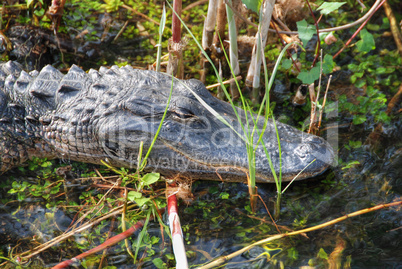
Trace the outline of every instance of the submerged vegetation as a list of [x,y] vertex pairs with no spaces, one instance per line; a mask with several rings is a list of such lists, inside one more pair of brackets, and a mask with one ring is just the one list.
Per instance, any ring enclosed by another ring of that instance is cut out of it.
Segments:
[[[304,5],[304,17],[296,22],[289,21],[289,26],[298,31],[305,48],[289,56],[280,63],[271,96],[265,90],[266,105],[259,106],[246,90],[241,102],[244,107],[274,115],[287,122],[304,129],[312,105],[323,109],[328,116],[322,118],[324,130],[331,130],[327,134],[328,140],[338,144],[338,166],[317,181],[302,182],[292,185],[281,202],[276,200],[283,187],[259,186],[254,195],[266,204],[250,205],[247,187],[237,183],[195,182],[192,187],[186,180],[179,181],[174,193],[182,199],[181,216],[188,258],[191,264],[202,264],[220,256],[239,249],[238,244],[247,245],[274,234],[299,230],[351,212],[400,199],[400,161],[401,157],[400,122],[400,101],[390,108],[390,101],[401,86],[401,57],[389,33],[389,18],[377,13],[344,51],[334,58],[357,27],[320,34],[318,43],[313,19]],[[0,258],[10,262],[6,266],[42,267],[52,265],[61,259],[71,258],[104,242],[109,238],[145,219],[143,231],[104,252],[85,258],[80,265],[85,268],[118,268],[130,263],[145,268],[170,268],[176,266],[170,247],[169,233],[160,210],[166,206],[166,179],[155,173],[145,174],[120,168],[34,159],[27,166],[1,177],[0,185],[4,191],[0,195],[5,224],[2,228]],[[57,30],[60,39],[65,33],[77,46],[74,52],[62,48],[59,57],[52,58],[53,64],[62,69],[76,63],[88,68],[104,65],[130,65],[144,67],[155,64],[157,52],[156,44],[161,42],[162,54],[167,53],[171,31],[166,29],[158,40],[163,7],[160,1],[70,1],[65,4],[59,23],[46,13],[48,6],[41,0],[33,0],[16,6],[3,6],[2,26],[4,31],[13,23]],[[246,263],[255,268],[312,266],[319,268],[335,265],[344,267],[396,265],[401,247],[400,242],[394,242],[400,232],[397,226],[400,211],[391,209],[352,219],[335,230],[322,230],[306,235],[263,244],[234,259],[230,266],[239,268]],[[203,23],[207,10],[207,2],[182,11],[183,21],[191,31],[195,40],[187,35],[183,52],[184,73],[186,77],[203,78],[200,50],[195,41],[202,38]],[[357,20],[359,8],[349,1],[342,5],[333,4],[314,12],[327,25],[336,26]],[[293,84],[313,83],[319,79],[321,73],[323,82],[319,99],[315,102],[307,98],[305,107],[290,107]],[[271,70],[282,50],[276,35],[264,49],[267,65]],[[216,64],[218,56],[223,57],[221,78],[234,76],[224,56],[208,52]],[[240,55],[241,76],[245,78],[246,63],[251,57],[245,48]],[[271,210],[281,203],[280,214],[276,224],[268,217],[266,209]],[[333,75],[325,107],[323,90],[329,78],[329,74]],[[173,10],[166,8],[166,27],[170,29]],[[218,82],[215,74],[207,73],[205,83],[210,84]],[[383,259],[379,260],[365,255],[382,250]],[[45,250],[46,243],[59,236],[60,241]],[[255,32],[254,27],[248,26],[239,33]],[[239,92],[246,87],[244,79],[238,83]],[[252,21],[258,21],[258,13],[249,13]],[[249,141],[251,159],[255,141]],[[331,34],[335,40],[332,44],[326,40]],[[333,123],[337,123],[336,133],[332,131]],[[18,14],[14,20],[6,14]],[[268,88],[268,76],[262,84]],[[315,56],[320,55],[319,48],[323,51],[321,60]],[[192,1],[183,2],[183,7],[190,5]],[[32,255],[40,250],[47,254]],[[378,138],[372,137],[378,127]],[[281,85],[288,90],[278,92]],[[67,238],[62,235],[66,232],[71,232]],[[391,247],[384,246],[391,240]],[[4,61],[10,57],[4,53]],[[160,222],[151,222],[152,217]],[[16,226],[16,234],[11,233]]]

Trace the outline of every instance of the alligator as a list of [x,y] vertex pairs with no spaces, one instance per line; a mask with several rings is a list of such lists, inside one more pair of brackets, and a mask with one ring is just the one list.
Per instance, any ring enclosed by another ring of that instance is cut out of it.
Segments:
[[[172,95],[162,127],[146,163],[145,172],[158,172],[167,177],[181,176],[196,179],[247,182],[248,170],[248,162],[244,130],[256,128],[254,135],[256,182],[274,182],[273,175],[266,153],[268,151],[275,173],[282,169],[282,181],[290,181],[300,172],[298,180],[312,177],[322,173],[331,165],[334,159],[334,153],[329,143],[320,137],[302,132],[286,124],[275,122],[280,141],[281,155],[280,161],[277,135],[273,121],[269,120],[264,128],[264,118],[252,120],[256,115],[250,114],[239,108],[233,109],[231,105],[214,97],[200,81],[194,79],[186,80],[173,79],[167,74],[146,70],[134,69],[130,66],[106,68],[102,67],[97,71],[92,69],[86,72],[74,65],[64,74],[49,65],[38,71],[25,72],[17,62],[0,63],[0,174],[35,157],[78,161],[97,164],[105,162],[116,167],[136,168],[140,146],[143,145],[143,153],[148,150],[157,131],[166,107],[168,98],[172,87]],[[266,148],[256,141],[263,130],[262,139]]]

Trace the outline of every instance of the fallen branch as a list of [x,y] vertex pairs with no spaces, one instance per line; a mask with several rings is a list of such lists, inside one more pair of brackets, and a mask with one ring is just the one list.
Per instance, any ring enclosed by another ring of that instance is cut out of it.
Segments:
[[297,231],[284,234],[278,234],[256,242],[233,253],[227,256],[223,256],[212,262],[206,265],[197,268],[200,269],[215,268],[227,261],[249,250],[255,246],[268,243],[272,241],[290,236],[296,235],[313,231],[324,228],[345,220],[349,218],[364,214],[378,210],[394,206],[402,206],[402,201],[398,201],[393,203],[383,204],[379,205],[354,212],[343,216],[328,222],[308,228]]

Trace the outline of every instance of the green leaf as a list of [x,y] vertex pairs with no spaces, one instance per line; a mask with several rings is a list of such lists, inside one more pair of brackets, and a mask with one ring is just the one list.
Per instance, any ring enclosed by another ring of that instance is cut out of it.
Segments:
[[378,31],[380,29],[380,25],[376,24],[367,24],[367,26],[366,26],[368,30],[373,31]]
[[313,36],[316,32],[316,30],[314,26],[307,23],[306,20],[302,19],[304,20],[297,22],[297,27],[299,35],[299,38],[302,40],[304,47],[306,46],[308,42]]
[[381,29],[387,29],[387,31],[390,27],[390,23],[388,18],[386,16],[384,19],[383,17],[383,22],[381,24]]
[[323,248],[320,248],[320,249],[317,255],[319,258],[327,260],[328,259],[328,255]]
[[347,66],[348,70],[352,71],[353,72],[357,70],[359,70],[359,66],[355,64],[348,64]]
[[160,239],[159,237],[153,236],[152,236],[150,240],[152,245],[159,243]]
[[124,4],[122,1],[118,0],[105,0],[103,1],[107,4],[102,4],[101,7],[105,9],[106,9],[107,12],[112,12],[117,11],[120,6]]
[[282,62],[282,67],[285,69],[289,69],[292,65],[292,60],[288,59],[284,59]]
[[44,16],[45,12],[45,9],[41,9],[39,10],[35,10],[34,13],[36,16],[40,17]]
[[362,142],[360,141],[351,141],[350,139],[349,143],[350,147],[356,149],[361,147],[362,146]]
[[326,15],[338,9],[340,9],[338,8],[346,3],[347,2],[325,2],[316,10],[322,10],[319,12],[323,15]]
[[362,52],[369,52],[374,49],[375,49],[375,43],[373,35],[370,33],[365,29],[363,29],[360,33],[361,40],[359,40],[356,44],[358,50]]
[[390,117],[388,116],[386,112],[382,111],[376,116],[376,120],[382,122],[388,123],[390,121]]
[[335,64],[331,55],[327,54],[324,57],[323,65],[322,66],[324,75],[325,74],[327,74],[332,73],[333,69],[335,65]]
[[246,5],[247,8],[257,13],[258,13],[262,2],[262,0],[242,0],[243,4]]
[[142,197],[142,193],[135,191],[130,191],[129,193],[128,191],[127,198],[131,201],[136,201],[134,200]]
[[395,72],[395,68],[391,67],[378,67],[376,71],[377,74],[386,74],[393,73]]
[[312,83],[319,78],[320,72],[320,67],[316,66],[309,71],[304,71],[300,72],[298,76],[296,77],[299,79],[305,84],[310,84]]
[[252,210],[251,211],[251,206],[249,205],[247,205],[244,207],[246,211],[250,214],[254,214]]
[[144,197],[140,198],[138,198],[134,199],[134,202],[140,207],[142,206],[149,201],[150,201],[150,198]]
[[50,161],[46,161],[42,163],[41,166],[41,167],[45,168],[53,165],[52,164]]
[[152,184],[158,181],[160,177],[160,174],[158,173],[149,173],[145,175],[142,179],[143,184],[147,185],[147,186]]
[[367,119],[365,115],[356,115],[353,119],[353,124],[358,125],[364,123]]
[[31,6],[34,2],[34,0],[26,0],[27,7],[30,8]]
[[366,80],[364,79],[359,79],[361,80],[357,80],[355,84],[354,82],[355,86],[355,87],[360,88],[361,88],[366,85]]
[[163,268],[167,268],[166,264],[165,264],[161,258],[156,258],[152,260],[153,264],[159,269]]
[[219,194],[221,195],[219,195],[221,199],[228,199],[229,197],[229,193],[223,192],[221,193]]
[[298,250],[297,252],[296,248],[292,247],[293,248],[288,249],[288,256],[287,254],[288,258],[290,258],[292,260],[297,260],[298,258]]
[[341,169],[344,170],[354,167],[361,164],[360,163],[359,161],[351,161],[345,165],[346,166]]

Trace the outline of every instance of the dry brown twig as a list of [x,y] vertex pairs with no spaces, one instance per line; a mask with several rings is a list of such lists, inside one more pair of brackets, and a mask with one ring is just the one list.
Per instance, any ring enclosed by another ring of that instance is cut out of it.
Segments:
[[[224,85],[229,84],[235,80],[236,79],[236,80],[240,80],[243,78],[240,76],[236,76],[236,78],[233,78],[230,79],[223,82],[222,82]],[[205,87],[208,89],[211,89],[217,87],[221,85],[220,83],[215,83],[217,84],[213,84]]]

